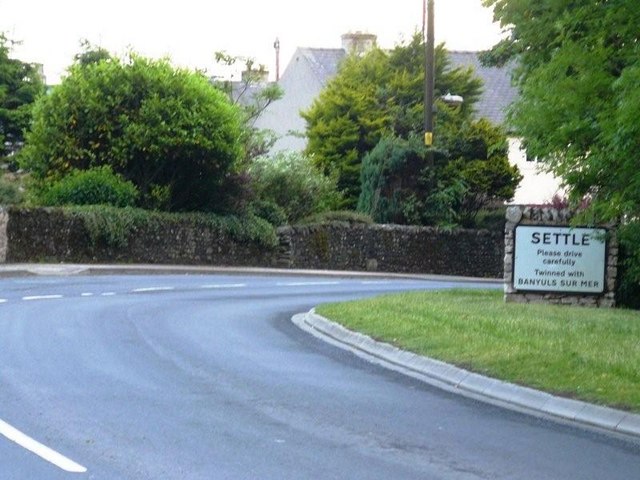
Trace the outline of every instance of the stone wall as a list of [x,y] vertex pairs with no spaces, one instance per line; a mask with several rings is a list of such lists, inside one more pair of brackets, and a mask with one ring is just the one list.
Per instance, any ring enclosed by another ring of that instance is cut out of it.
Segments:
[[502,274],[504,247],[502,234],[497,232],[466,230],[445,231],[435,228],[337,223],[308,226],[285,227],[278,229],[278,245],[270,247],[256,243],[238,242],[214,230],[190,223],[177,221],[129,234],[121,246],[94,241],[81,219],[64,214],[58,209],[41,208],[37,209],[12,208],[0,213],[0,256],[2,246],[3,218],[6,232],[6,252],[3,261],[13,263],[36,262],[102,263],[196,264],[205,265],[272,267],[303,269],[369,271],[454,275],[472,277],[499,278]]
[[569,226],[573,216],[571,210],[540,207],[512,205],[508,208],[506,214],[504,261],[504,285],[506,302],[528,303],[543,303],[577,305],[599,307],[615,307],[615,297],[618,257],[618,244],[615,232],[611,225],[603,226],[608,232],[605,254],[604,292],[598,293],[552,292],[517,290],[514,286],[514,278],[515,230],[518,225],[553,226]]
[[94,241],[81,218],[65,215],[60,209],[40,208],[34,209],[10,208],[7,229],[8,244],[6,262],[15,263],[30,262],[131,263],[209,265],[232,266],[272,265],[277,259],[277,247],[269,248],[254,242],[237,242],[213,228],[196,224],[191,221],[170,221],[143,231],[137,230],[129,233],[119,245],[103,241]]
[[475,277],[498,278],[502,275],[503,242],[501,233],[495,232],[459,229],[450,231],[427,227],[349,224],[336,222],[332,224],[287,227],[278,230],[282,242],[289,245],[285,258],[290,268],[328,269],[414,273],[423,273]]

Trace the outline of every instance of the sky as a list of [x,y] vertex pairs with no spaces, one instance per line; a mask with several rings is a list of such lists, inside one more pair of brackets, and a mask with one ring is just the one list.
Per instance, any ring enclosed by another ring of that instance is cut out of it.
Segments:
[[[322,0],[313,2],[304,0],[0,0],[0,32],[22,43],[13,49],[12,56],[24,61],[43,64],[48,83],[57,84],[76,54],[81,51],[80,42],[85,39],[120,56],[131,50],[151,58],[169,57],[176,66],[203,69],[212,75],[231,74],[215,65],[215,51],[224,51],[230,55],[252,59],[270,70],[272,79],[275,74],[275,52],[273,47],[276,37],[280,42],[281,74],[298,47],[339,48],[341,34],[360,31],[377,35],[379,47],[390,48],[409,38],[422,27],[423,0]],[[499,40],[501,33],[500,27],[492,22],[492,11],[482,6],[481,0],[434,0],[436,43],[445,42],[449,50],[480,50],[489,48]]]

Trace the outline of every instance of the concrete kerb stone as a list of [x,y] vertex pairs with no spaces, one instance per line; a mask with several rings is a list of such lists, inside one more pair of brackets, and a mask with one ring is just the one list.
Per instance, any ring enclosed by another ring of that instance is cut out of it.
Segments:
[[449,364],[401,350],[389,344],[378,342],[363,334],[351,331],[311,311],[297,315],[292,320],[296,325],[314,335],[337,346],[350,351],[370,361],[404,373],[432,385],[516,410],[558,419],[587,427],[592,427],[640,439],[640,415],[562,397],[476,374]]

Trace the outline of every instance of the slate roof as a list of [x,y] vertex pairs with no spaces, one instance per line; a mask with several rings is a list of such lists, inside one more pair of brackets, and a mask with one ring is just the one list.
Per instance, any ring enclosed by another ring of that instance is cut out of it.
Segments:
[[[272,130],[281,137],[274,147],[274,151],[285,150],[302,150],[307,142],[299,135],[304,134],[305,124],[300,115],[300,111],[308,109],[327,82],[336,75],[340,63],[347,53],[341,48],[311,48],[299,47],[280,78],[280,84],[284,91],[284,98],[273,103],[256,122],[257,127]],[[517,90],[511,86],[510,78],[511,72],[510,68],[483,67],[480,63],[477,52],[450,51],[450,68],[463,67],[472,67],[483,82],[483,92],[475,108],[477,117],[484,117],[497,124],[504,124],[506,109],[517,97]]]
[[476,112],[477,116],[487,118],[496,124],[503,124],[505,120],[505,116],[506,110],[510,104],[514,102],[517,97],[517,89],[511,85],[511,67],[508,66],[500,68],[496,67],[485,67],[480,62],[478,52],[460,51],[449,51],[449,59],[451,63],[450,68],[465,67],[472,67],[478,77],[482,79],[484,85],[482,94],[476,106]]
[[303,55],[308,61],[312,70],[320,82],[324,85],[333,77],[337,74],[338,66],[346,54],[343,49],[327,48],[299,48],[296,52],[297,55]]

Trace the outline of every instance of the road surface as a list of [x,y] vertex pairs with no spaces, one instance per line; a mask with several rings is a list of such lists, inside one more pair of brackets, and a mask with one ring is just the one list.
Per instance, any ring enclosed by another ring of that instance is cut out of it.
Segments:
[[291,316],[324,302],[358,298],[383,292],[454,287],[456,283],[393,279],[231,275],[17,277],[0,280],[0,479],[50,480],[76,478],[113,480],[172,479],[278,479],[360,479],[365,480],[436,479],[640,479],[640,446],[635,442],[519,414],[448,393],[368,363],[309,336],[290,323]]

